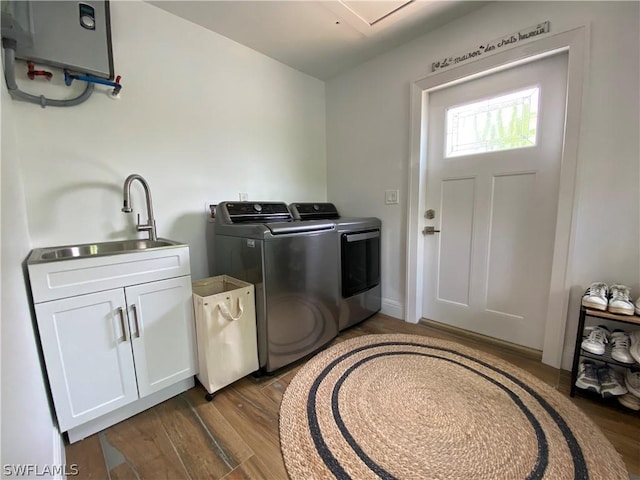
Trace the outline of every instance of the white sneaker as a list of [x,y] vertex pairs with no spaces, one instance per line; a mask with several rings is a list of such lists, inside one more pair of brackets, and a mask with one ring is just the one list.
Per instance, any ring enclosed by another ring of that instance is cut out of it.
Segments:
[[591,353],[598,355],[604,354],[605,350],[605,344],[608,343],[609,331],[606,326],[601,325],[596,327],[586,327],[584,332],[589,334],[581,343],[581,348]]
[[610,340],[611,345],[612,343],[611,357],[619,362],[629,364],[634,364],[635,360],[629,351],[630,341],[629,335],[623,330],[616,329],[611,333]]
[[637,298],[635,305],[635,314],[640,316],[640,297]]
[[630,343],[629,352],[636,362],[640,363],[640,330],[636,330],[629,333]]
[[630,291],[628,287],[619,284],[617,285],[612,285],[610,289],[610,297],[608,303],[608,311],[612,313],[626,315],[634,315],[634,306],[630,298]]
[[629,392],[636,396],[636,397],[640,398],[640,371],[633,372],[629,369],[627,369],[625,377],[625,384]]
[[628,408],[635,411],[640,411],[640,398],[630,393],[626,393],[628,394],[623,395],[618,398],[619,403]]
[[588,308],[605,311],[607,309],[608,301],[608,287],[605,283],[599,282],[593,282],[582,297],[582,305]]
[[609,398],[613,396],[618,396],[626,394],[628,391],[624,384],[624,382],[622,374],[608,365],[604,365],[598,369],[598,379],[600,383],[602,398]]

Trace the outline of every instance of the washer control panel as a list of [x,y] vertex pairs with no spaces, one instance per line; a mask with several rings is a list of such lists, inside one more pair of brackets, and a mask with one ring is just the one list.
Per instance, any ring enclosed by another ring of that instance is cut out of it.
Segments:
[[289,207],[294,218],[298,220],[327,219],[333,219],[340,218],[337,209],[333,203],[324,203],[292,203]]
[[291,214],[286,204],[281,202],[264,202],[260,203],[252,202],[223,202],[219,205],[226,210],[227,216],[232,223],[255,222],[278,221],[288,221],[292,219]]

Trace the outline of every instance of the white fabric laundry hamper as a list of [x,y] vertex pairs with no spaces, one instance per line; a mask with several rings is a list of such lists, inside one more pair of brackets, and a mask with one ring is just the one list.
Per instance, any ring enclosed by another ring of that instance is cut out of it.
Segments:
[[192,282],[193,298],[195,313],[199,368],[198,379],[208,392],[206,396],[207,400],[212,400],[214,392],[259,369],[258,362],[254,292],[254,285],[225,275],[222,275]]

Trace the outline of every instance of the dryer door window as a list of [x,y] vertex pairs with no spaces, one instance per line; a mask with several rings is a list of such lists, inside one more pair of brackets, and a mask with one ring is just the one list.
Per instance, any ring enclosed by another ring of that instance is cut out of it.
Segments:
[[344,233],[341,237],[342,293],[343,298],[347,298],[375,287],[380,283],[380,230],[371,230],[362,232]]

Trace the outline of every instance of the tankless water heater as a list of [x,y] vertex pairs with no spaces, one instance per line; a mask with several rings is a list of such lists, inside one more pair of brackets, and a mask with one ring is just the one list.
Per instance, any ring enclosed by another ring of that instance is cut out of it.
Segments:
[[44,1],[2,0],[2,37],[16,40],[16,58],[66,69],[76,73],[91,75],[111,80],[114,76],[111,36],[109,4],[108,0],[64,1]]

